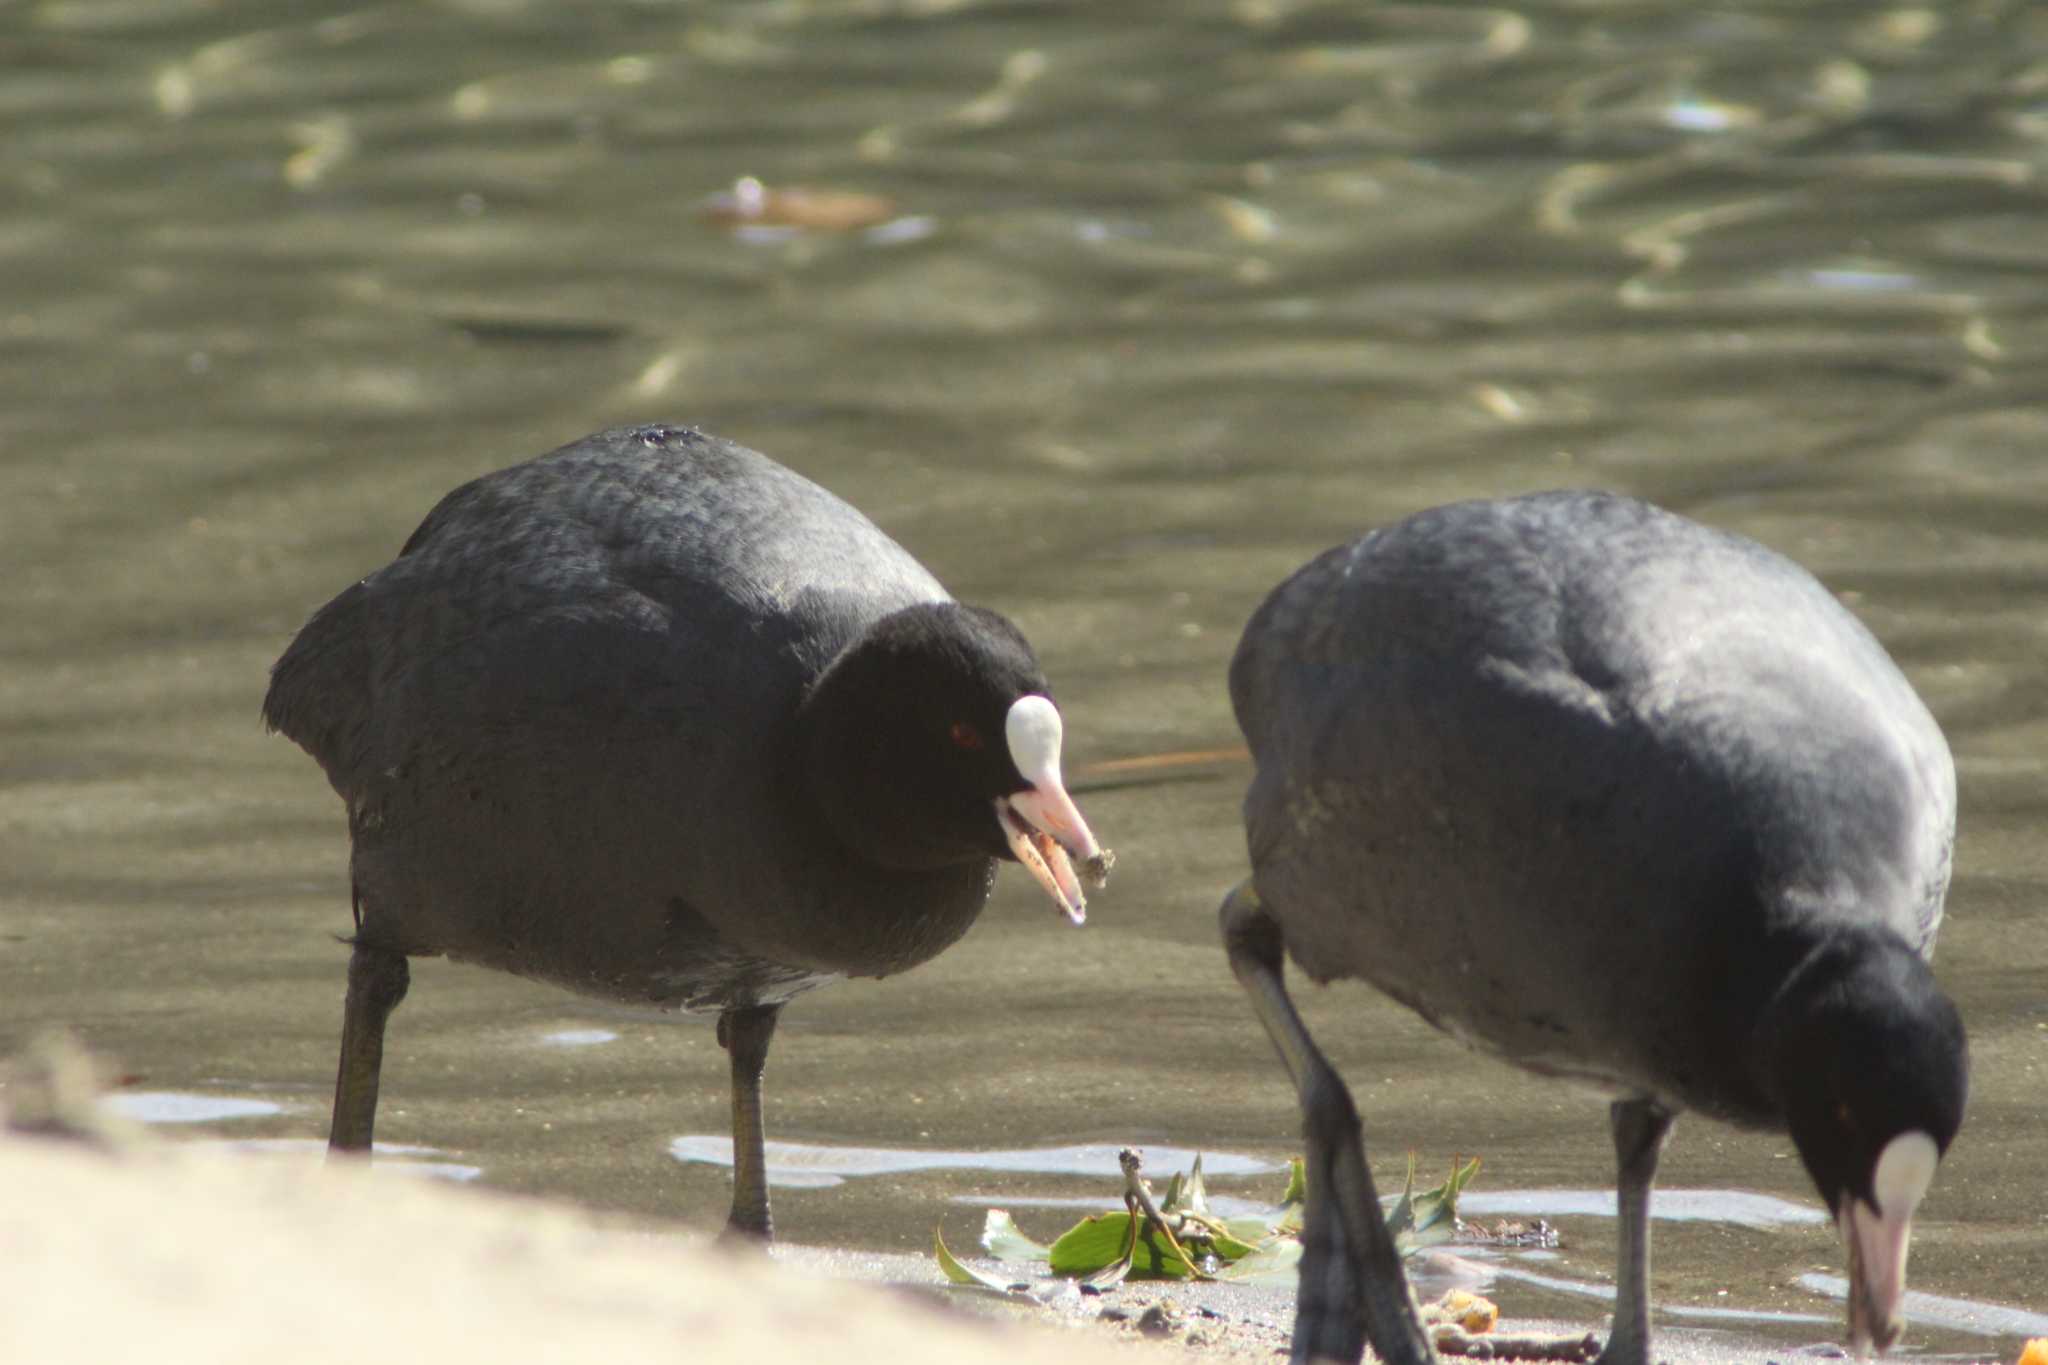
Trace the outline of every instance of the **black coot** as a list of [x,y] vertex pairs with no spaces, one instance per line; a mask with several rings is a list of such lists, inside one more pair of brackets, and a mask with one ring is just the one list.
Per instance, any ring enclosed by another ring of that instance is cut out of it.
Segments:
[[1281,985],[1282,948],[1315,980],[1360,976],[1453,1035],[1531,1070],[1607,1090],[1619,1167],[1621,1255],[1615,1323],[1603,1360],[1635,1363],[1647,1358],[1648,1193],[1667,1128],[1682,1109],[1790,1134],[1848,1245],[1851,1342],[1886,1347],[1895,1339],[1910,1219],[1962,1119],[1967,1082],[1964,1028],[1926,966],[1949,878],[1955,807],[1953,762],[1936,724],[1876,640],[1804,570],[1759,545],[1619,496],[1563,493],[1435,508],[1323,554],[1276,589],[1249,623],[1231,668],[1232,699],[1257,767],[1244,809],[1253,874],[1225,903],[1222,923],[1233,966],[1294,1077],[1305,1109],[1312,1195],[1294,1355],[1357,1359],[1363,1338],[1389,1363],[1431,1357],[1376,1206],[1350,1097],[1303,1029]]
[[447,955],[614,1000],[715,1013],[732,1068],[736,1184],[729,1231],[769,1236],[760,1111],[760,1071],[779,1010],[796,993],[843,976],[884,976],[926,961],[963,935],[984,906],[999,858],[1019,859],[1076,923],[1086,907],[1069,853],[1099,878],[1105,857],[1061,783],[1061,720],[1031,646],[1003,616],[956,603],[923,567],[850,505],[758,453],[686,428],[652,426],[604,432],[458,488],[439,503],[393,561],[322,607],[275,665],[263,715],[318,760],[348,808],[355,922],[330,1149],[370,1147],[385,1022],[407,990],[409,955]]

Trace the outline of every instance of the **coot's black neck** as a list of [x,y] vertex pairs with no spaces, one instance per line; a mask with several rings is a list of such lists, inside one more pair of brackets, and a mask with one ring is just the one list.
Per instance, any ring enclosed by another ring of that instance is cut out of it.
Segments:
[[1846,1192],[1866,1196],[1871,1169],[1888,1140],[1905,1132],[1926,1132],[1943,1151],[1961,1123],[1967,1088],[1966,1039],[1960,1015],[1938,985],[1926,960],[1899,935],[1881,926],[1821,920],[1786,931],[1755,964],[1759,980],[1778,983],[1758,1017],[1753,1055],[1757,1082],[1789,1130],[1810,1173],[1832,1207]]

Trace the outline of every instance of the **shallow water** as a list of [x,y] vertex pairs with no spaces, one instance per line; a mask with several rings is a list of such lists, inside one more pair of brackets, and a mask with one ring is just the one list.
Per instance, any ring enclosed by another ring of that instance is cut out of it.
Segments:
[[[1015,7],[952,0],[577,7],[503,0],[420,7],[48,0],[5,13],[0,322],[0,1046],[61,1022],[116,1060],[134,1091],[258,1098],[281,1112],[178,1127],[222,1137],[312,1139],[324,1131],[349,921],[342,812],[309,760],[256,725],[265,668],[314,606],[387,557],[448,486],[603,425],[688,419],[773,453],[859,502],[965,597],[1011,612],[1037,643],[1069,714],[1069,770],[1120,868],[1078,933],[1012,875],[969,940],[905,979],[822,990],[788,1011],[770,1064],[769,1133],[782,1142],[940,1151],[1144,1143],[1282,1159],[1295,1147],[1293,1101],[1216,950],[1212,907],[1243,866],[1223,666],[1245,615],[1283,572],[1360,528],[1446,498],[1580,483],[1622,488],[1765,540],[1813,566],[1884,638],[1946,726],[1960,763],[1963,829],[1939,968],[1973,1029],[1974,1107],[1922,1213],[1910,1280],[1924,1293],[2038,1310],[2048,1273],[2048,931],[2042,921],[2048,595],[2048,235],[2048,11],[1994,0],[1945,7],[1644,5]],[[715,1225],[730,1193],[723,1172],[669,1155],[677,1137],[726,1131],[725,1065],[709,1030],[429,962],[392,1027],[379,1132],[508,1186]],[[1612,1180],[1599,1104],[1472,1057],[1360,987],[1304,992],[1311,1022],[1357,1088],[1382,1183],[1477,1152],[1485,1190],[1596,1188]],[[1826,1224],[1659,1223],[1654,1295],[1665,1308],[1824,1316],[1842,1257]],[[924,1169],[777,1193],[780,1230],[801,1241],[913,1249],[955,1196],[1070,1197],[1068,1174]],[[746,175],[891,198],[881,231],[739,237],[701,218],[702,202]],[[1664,1162],[1664,1183],[1812,1201],[1788,1142],[1684,1121]],[[1611,1219],[1562,1212],[1564,1279],[1593,1284],[1612,1272]],[[2011,1356],[2022,1327],[1982,1337],[1928,1328],[1914,1342]],[[1545,1307],[1544,1290],[1501,1287],[1510,1314]]]
[[[992,1151],[955,1151],[874,1147],[849,1147],[769,1141],[765,1153],[769,1183],[777,1188],[820,1187],[839,1184],[848,1178],[934,1170],[957,1170],[1109,1178],[1121,1189],[1117,1149],[1107,1143]],[[688,1135],[670,1143],[670,1154],[680,1162],[732,1167],[732,1139],[728,1136]],[[1228,1153],[1202,1153],[1206,1173],[1218,1176],[1258,1174],[1285,1170],[1281,1164]],[[1187,1169],[1197,1154],[1188,1150],[1156,1145],[1145,1152],[1148,1167],[1167,1172]]]

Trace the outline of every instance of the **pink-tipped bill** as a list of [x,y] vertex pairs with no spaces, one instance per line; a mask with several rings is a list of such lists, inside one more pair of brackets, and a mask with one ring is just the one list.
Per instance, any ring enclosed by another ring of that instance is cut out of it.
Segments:
[[1893,1139],[1881,1153],[1873,1173],[1874,1205],[1852,1194],[1846,1197],[1837,1222],[1848,1253],[1848,1323],[1851,1349],[1859,1358],[1891,1348],[1905,1326],[1900,1310],[1913,1214],[1930,1184],[1940,1157],[1934,1139],[1922,1132],[1910,1132]]
[[1013,853],[1075,925],[1085,921],[1086,899],[1071,860],[1079,857],[1098,883],[1108,859],[1061,781],[1060,750],[1063,733],[1059,713],[1048,698],[1032,694],[1013,703],[1006,721],[1006,737],[1013,761],[1030,787],[996,800],[996,816]]

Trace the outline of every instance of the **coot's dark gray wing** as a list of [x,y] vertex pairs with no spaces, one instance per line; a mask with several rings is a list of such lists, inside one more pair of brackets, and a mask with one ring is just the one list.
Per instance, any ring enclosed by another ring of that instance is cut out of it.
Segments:
[[[1924,950],[1938,922],[1954,821],[1953,768],[1937,727],[1874,639],[1803,570],[1768,551],[1625,498],[1578,493],[1437,508],[1323,555],[1278,589],[1254,617],[1231,668],[1232,698],[1258,767],[1245,810],[1259,888],[1283,923],[1291,952],[1315,976],[1361,974],[1447,1028],[1536,1066],[1612,1079],[1661,1074],[1685,1054],[1696,1012],[1715,1008],[1712,971],[1673,979],[1671,961],[1735,961],[1784,916],[1834,916],[1887,925]],[[1598,1003],[1583,998],[1588,974],[1603,980]]]
[[655,427],[610,430],[464,485],[444,497],[407,541],[394,563],[342,593],[316,614],[277,663],[263,711],[269,725],[307,748],[345,787],[365,774],[371,719],[379,704],[416,675],[457,655],[480,666],[464,683],[464,695],[501,677],[506,686],[570,685],[565,677],[523,678],[542,661],[519,651],[544,646],[550,633],[573,641],[590,628],[618,641],[647,636],[723,658],[732,642],[691,624],[701,618],[767,629],[786,620],[798,671],[814,674],[849,636],[896,607],[948,597],[936,579],[857,510],[817,485],[744,447],[685,428]]
[[[395,560],[321,609],[277,664],[265,718],[314,754],[350,806],[356,875],[372,914],[377,897],[404,897],[405,947],[494,961],[609,961],[652,950],[660,940],[719,932],[706,907],[746,907],[754,950],[799,965],[834,953],[832,921],[817,922],[818,879],[837,871],[810,824],[790,812],[792,714],[804,690],[845,642],[887,611],[948,596],[935,579],[855,508],[762,455],[695,431],[668,427],[610,430],[456,489],[434,509]],[[581,925],[561,925],[561,905],[605,906]]]

